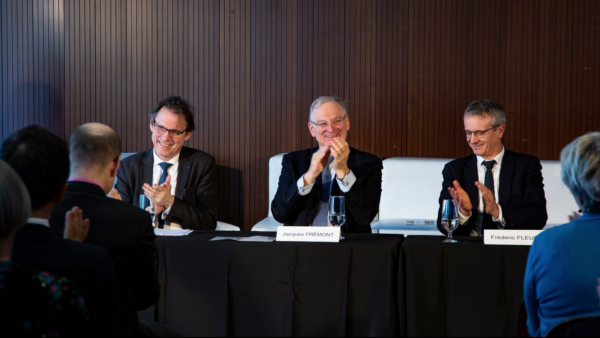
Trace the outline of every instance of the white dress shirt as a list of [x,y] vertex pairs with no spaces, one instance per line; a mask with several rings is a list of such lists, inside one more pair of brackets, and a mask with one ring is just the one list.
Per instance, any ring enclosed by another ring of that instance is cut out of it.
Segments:
[[[477,156],[477,160],[478,178],[481,183],[485,186],[485,176],[487,168],[481,164],[485,161],[495,160],[496,164],[492,169],[491,168],[494,180],[494,185],[495,201],[499,204],[500,171],[501,171],[502,162],[505,152],[504,146],[502,150],[494,159],[487,160],[480,156]],[[492,221],[500,223],[504,228],[505,224],[505,220],[504,220],[501,206],[498,204],[499,209],[499,218],[492,217]],[[478,213],[484,213],[484,205],[482,195],[480,190],[478,196],[479,200],[478,207]],[[474,213],[472,211],[471,216],[465,216],[459,211],[459,221],[461,225],[465,223],[472,217]]]
[[[171,193],[174,197],[175,195],[177,185],[179,160],[180,154],[178,154],[170,160],[166,162],[173,165],[167,169],[168,175],[171,175],[170,183],[171,185]],[[153,179],[152,181],[153,185],[158,183],[163,173],[163,169],[161,168],[159,164],[165,162],[161,159],[160,159],[153,150],[154,165],[153,166]],[[170,223],[170,225],[165,224],[163,228],[170,229],[181,229],[182,227],[178,224],[174,223]],[[162,216],[163,221],[167,217],[172,207],[170,207],[163,211]]]

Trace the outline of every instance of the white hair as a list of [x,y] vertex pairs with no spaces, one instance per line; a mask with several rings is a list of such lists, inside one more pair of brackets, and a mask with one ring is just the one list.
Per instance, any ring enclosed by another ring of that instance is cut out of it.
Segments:
[[568,186],[574,196],[583,202],[581,206],[584,212],[600,213],[600,132],[592,132],[579,137],[565,147],[561,153],[561,174],[563,182]]

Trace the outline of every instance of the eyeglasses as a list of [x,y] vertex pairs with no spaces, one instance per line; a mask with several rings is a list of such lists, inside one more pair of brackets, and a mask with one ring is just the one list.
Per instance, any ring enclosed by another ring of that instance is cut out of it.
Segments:
[[347,116],[346,114],[343,118],[337,118],[330,122],[324,121],[320,121],[316,122],[310,121],[309,122],[320,128],[322,131],[327,130],[327,129],[330,124],[334,128],[341,128],[344,121]]
[[167,132],[169,132],[169,135],[174,139],[180,138],[185,132],[186,134],[187,129],[182,131],[168,129],[162,126],[157,124],[154,120],[153,123],[154,130],[158,135],[162,135],[166,133]]
[[485,133],[493,129],[495,130],[495,129],[500,126],[494,126],[490,128],[482,131],[480,130],[474,131],[464,130],[464,132],[467,138],[471,138],[474,134],[477,137],[481,137],[485,135]]

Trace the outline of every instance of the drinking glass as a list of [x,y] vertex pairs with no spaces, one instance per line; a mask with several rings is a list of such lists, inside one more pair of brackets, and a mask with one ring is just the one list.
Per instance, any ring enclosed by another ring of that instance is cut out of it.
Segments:
[[[335,227],[340,227],[344,225],[346,221],[345,202],[345,196],[330,196],[329,206],[328,211],[328,217],[329,223]],[[340,239],[344,241],[345,237],[340,235]]]
[[151,218],[153,227],[156,227],[155,220],[156,219],[155,215],[155,211],[153,203],[149,200],[145,194],[140,194],[139,197],[139,204],[140,208],[150,213]]
[[441,242],[448,243],[454,243],[458,242],[452,238],[452,232],[459,226],[457,207],[458,209],[458,202],[451,199],[445,199],[442,203],[442,218],[441,220],[443,228],[447,231],[447,238]]

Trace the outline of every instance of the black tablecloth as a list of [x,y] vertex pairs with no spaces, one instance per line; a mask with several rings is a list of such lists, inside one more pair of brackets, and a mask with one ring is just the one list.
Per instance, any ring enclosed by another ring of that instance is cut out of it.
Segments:
[[515,336],[516,332],[519,307],[523,297],[523,282],[529,246],[506,246],[484,245],[482,239],[463,237],[457,237],[460,243],[450,244],[441,243],[442,237],[409,236],[403,243],[401,253],[401,286],[400,303],[406,306],[400,308],[400,320],[403,335],[414,336]]
[[[399,252],[403,237],[390,235],[345,234],[346,240],[339,243],[289,243],[279,242],[265,243],[209,240],[218,236],[252,236],[258,233],[244,232],[194,233],[185,237],[160,237],[156,240],[159,251],[159,276],[161,284],[161,295],[157,310],[159,321],[187,336],[399,336],[398,281]],[[274,236],[274,232],[259,234]]]

